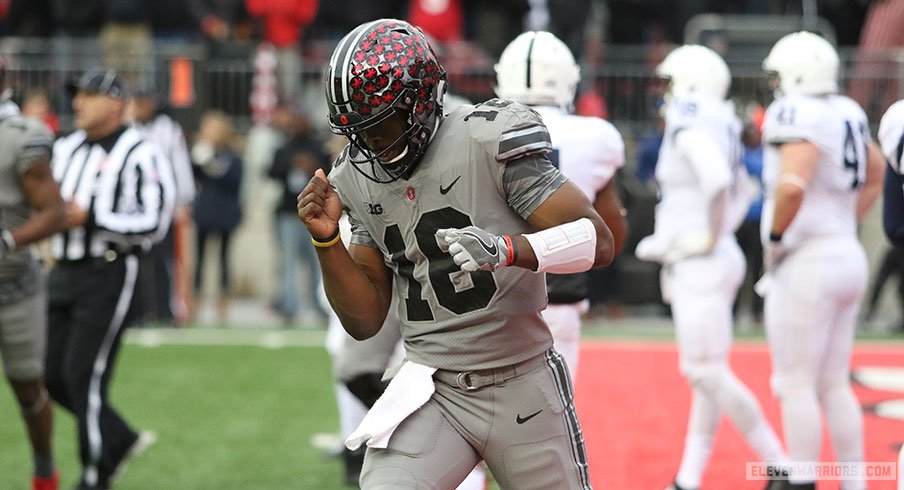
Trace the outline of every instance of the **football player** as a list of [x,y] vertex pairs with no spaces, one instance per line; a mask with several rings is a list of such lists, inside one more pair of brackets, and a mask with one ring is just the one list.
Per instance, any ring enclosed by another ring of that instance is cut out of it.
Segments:
[[[608,122],[598,118],[570,115],[580,74],[579,68],[567,46],[550,32],[531,32],[522,33],[506,47],[495,67],[497,79],[496,93],[500,97],[528,105],[540,114],[549,132],[553,149],[549,156],[550,162],[583,191],[612,232],[614,238],[615,254],[620,253],[628,229],[623,208],[617,197],[615,172],[624,165],[624,143],[618,130]],[[549,304],[542,314],[553,335],[555,349],[565,358],[573,380],[576,376],[582,315],[589,309],[589,287],[587,274],[547,274]]]
[[[371,338],[383,325],[392,297],[396,296],[407,361],[401,366],[384,393],[346,443],[351,448],[367,443],[361,488],[455,488],[482,458],[503,489],[590,488],[585,447],[573,403],[573,391],[564,361],[552,347],[552,337],[539,312],[546,306],[545,272],[572,273],[610,264],[613,254],[613,236],[584,194],[553,167],[546,155],[551,149],[548,132],[537,114],[521,104],[495,99],[475,106],[466,105],[441,118],[445,73],[420,30],[403,21],[384,19],[361,24],[342,39],[332,54],[325,81],[331,128],[351,142],[326,176],[319,170],[299,197],[299,215],[317,245],[327,296],[347,332],[357,339]],[[353,227],[350,248],[341,247],[337,223],[344,208]]]
[[882,152],[886,159],[888,166],[885,177],[883,207],[883,222],[885,232],[891,242],[897,247],[904,247],[904,178],[902,174],[904,162],[902,155],[904,151],[904,100],[900,100],[891,106],[881,119],[878,136]]
[[[762,63],[777,98],[768,108],[764,125],[764,171],[765,195],[761,233],[766,273],[758,288],[765,294],[765,325],[772,358],[772,389],[780,402],[787,448],[792,464],[819,461],[822,435],[821,414],[826,418],[836,459],[844,463],[860,463],[864,457],[861,409],[850,385],[850,359],[857,315],[866,286],[868,274],[865,253],[856,235],[858,222],[870,208],[880,192],[883,170],[882,155],[871,138],[866,114],[855,101],[838,93],[839,56],[832,44],[814,33],[796,32],[781,38]],[[815,489],[812,467],[790,472],[791,489]],[[843,490],[866,488],[862,478],[842,482]]]
[[682,460],[674,482],[669,488],[678,490],[698,488],[712,449],[721,414],[725,413],[763,461],[781,463],[786,459],[778,437],[764,417],[756,398],[730,369],[729,356],[732,340],[732,307],[744,275],[744,257],[734,234],[746,213],[751,196],[740,161],[741,125],[732,102],[726,100],[731,79],[728,67],[718,54],[704,46],[686,45],[673,50],[655,70],[667,85],[665,96],[665,133],[655,173],[662,197],[656,208],[654,234],[638,243],[637,256],[642,259],[663,263],[662,296],[670,302],[675,324],[681,371],[692,389],[692,400]]

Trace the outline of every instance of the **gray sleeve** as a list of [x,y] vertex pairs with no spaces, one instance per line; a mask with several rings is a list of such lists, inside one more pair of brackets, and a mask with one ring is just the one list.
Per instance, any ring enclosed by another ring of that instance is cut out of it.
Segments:
[[367,246],[374,248],[378,248],[377,244],[368,231],[358,219],[352,214],[351,210],[347,209],[347,213],[352,232],[350,240],[351,244]]
[[526,219],[551,195],[567,181],[566,177],[553,166],[546,156],[533,154],[507,162],[503,177],[503,186],[509,206],[519,214],[522,218]]
[[21,149],[16,162],[17,171],[21,175],[28,171],[34,165],[42,161],[48,161],[51,157],[54,140],[50,131],[42,122],[35,120],[27,120],[24,133],[21,138]]

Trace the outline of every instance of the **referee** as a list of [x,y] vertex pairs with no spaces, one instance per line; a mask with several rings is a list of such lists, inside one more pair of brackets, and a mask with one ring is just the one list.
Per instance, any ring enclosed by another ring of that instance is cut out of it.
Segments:
[[50,250],[57,261],[49,276],[49,328],[46,383],[52,397],[77,418],[80,455],[83,468],[79,489],[107,489],[131,457],[145,449],[154,439],[153,432],[136,433],[110,405],[108,390],[124,326],[128,323],[140,256],[163,237],[171,222],[175,199],[172,170],[158,146],[145,140],[138,131],[123,125],[125,87],[113,70],[90,71],[67,89],[74,93],[73,106],[77,131],[55,142],[52,164],[54,176],[67,203],[67,231],[53,237]]

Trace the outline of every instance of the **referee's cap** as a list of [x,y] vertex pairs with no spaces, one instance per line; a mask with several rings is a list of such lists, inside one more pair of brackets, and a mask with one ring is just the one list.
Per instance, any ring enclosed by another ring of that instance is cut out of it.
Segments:
[[114,69],[93,69],[86,72],[79,78],[71,81],[66,84],[66,89],[68,94],[73,96],[79,91],[91,94],[99,94],[118,99],[125,99],[126,94],[124,81],[116,74]]

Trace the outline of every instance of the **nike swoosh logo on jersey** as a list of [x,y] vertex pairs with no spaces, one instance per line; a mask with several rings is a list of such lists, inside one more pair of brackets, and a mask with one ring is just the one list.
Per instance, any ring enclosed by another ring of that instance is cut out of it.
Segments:
[[453,180],[451,184],[450,184],[446,187],[440,186],[440,193],[443,195],[447,194],[451,189],[457,182],[460,179],[461,175],[460,175],[454,180]]
[[519,413],[516,417],[516,423],[520,425],[521,424],[523,424],[541,413],[543,411],[542,409],[538,411],[523,418],[522,418]]
[[498,253],[497,246],[495,243],[488,244],[481,239],[481,237],[472,232],[466,231],[461,234],[466,235],[473,237],[489,255],[494,256]]

